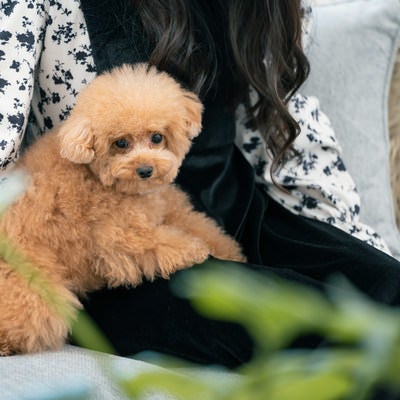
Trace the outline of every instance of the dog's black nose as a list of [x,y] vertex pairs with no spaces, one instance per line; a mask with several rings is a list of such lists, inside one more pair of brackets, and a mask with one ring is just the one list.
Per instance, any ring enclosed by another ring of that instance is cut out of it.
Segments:
[[138,174],[140,178],[145,179],[150,178],[153,172],[153,167],[149,166],[141,166],[136,169],[136,173]]

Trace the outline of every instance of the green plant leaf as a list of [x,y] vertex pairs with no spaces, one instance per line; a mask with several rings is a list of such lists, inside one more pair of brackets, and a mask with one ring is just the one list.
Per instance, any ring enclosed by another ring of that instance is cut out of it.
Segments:
[[160,392],[172,395],[178,399],[187,400],[216,400],[217,398],[212,386],[207,383],[200,380],[176,373],[165,371],[156,371],[152,372],[146,372],[142,373],[137,376],[130,379],[122,380],[119,382],[127,395],[134,399],[138,399],[150,392]]
[[197,271],[186,275],[176,290],[183,296],[189,298],[197,309],[202,313],[217,319],[239,322],[246,327],[261,347],[267,350],[281,349],[300,333],[319,330],[326,318],[332,315],[333,306],[316,291],[293,284],[285,283],[274,277],[266,278],[265,276],[248,271],[244,272],[233,263],[227,274],[227,269],[209,268],[205,272]]
[[115,350],[108,340],[94,322],[87,314],[87,313],[81,310],[72,325],[72,330],[71,334],[75,342],[81,346],[89,349],[105,353],[116,354]]

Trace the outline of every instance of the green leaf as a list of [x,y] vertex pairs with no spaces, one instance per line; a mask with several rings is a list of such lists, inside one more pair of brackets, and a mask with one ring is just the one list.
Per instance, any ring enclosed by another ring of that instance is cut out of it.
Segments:
[[35,291],[53,310],[56,313],[69,325],[71,324],[76,315],[77,311],[78,301],[72,296],[68,298],[63,294],[59,292],[58,288],[54,285],[53,281],[19,251],[16,245],[5,235],[0,232],[0,258],[6,262],[12,271],[28,282],[31,289]]
[[75,342],[81,346],[93,350],[112,354],[116,354],[116,352],[112,346],[96,325],[92,319],[83,311],[79,311],[78,316],[72,325],[72,332],[71,334]]
[[119,382],[127,395],[134,399],[139,399],[147,393],[152,392],[160,392],[170,394],[179,399],[186,400],[214,400],[218,399],[213,389],[213,387],[206,382],[183,375],[167,371],[155,371],[153,372],[144,372],[130,379],[126,379]]
[[196,308],[202,313],[217,319],[239,322],[245,326],[256,340],[260,347],[269,350],[282,348],[300,333],[318,330],[328,316],[332,314],[332,305],[317,292],[294,284],[285,283],[274,277],[268,277],[248,271],[244,272],[233,263],[231,268],[220,269],[207,268],[205,272],[199,270],[187,275],[182,279],[178,288],[178,293],[190,299]]

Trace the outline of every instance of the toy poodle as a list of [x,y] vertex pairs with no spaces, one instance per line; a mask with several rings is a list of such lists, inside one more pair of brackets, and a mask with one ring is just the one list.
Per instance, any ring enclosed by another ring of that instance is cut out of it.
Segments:
[[0,257],[0,355],[56,349],[63,345],[70,330],[71,312],[68,319],[56,306],[63,304],[73,310],[72,316],[80,306],[79,297],[102,287],[137,286],[143,279],[153,280],[157,277],[167,278],[176,271],[204,261],[211,255],[217,258],[236,261],[244,261],[240,246],[211,219],[204,214],[194,210],[187,196],[173,183],[183,159],[201,128],[202,105],[196,95],[184,89],[168,74],[146,64],[139,64],[134,67],[125,65],[98,76],[79,94],[76,105],[68,118],[61,126],[38,139],[21,157],[15,169],[25,171],[29,177],[28,189],[6,210],[0,221],[0,233],[15,246],[22,261],[18,265],[10,263],[7,257]]

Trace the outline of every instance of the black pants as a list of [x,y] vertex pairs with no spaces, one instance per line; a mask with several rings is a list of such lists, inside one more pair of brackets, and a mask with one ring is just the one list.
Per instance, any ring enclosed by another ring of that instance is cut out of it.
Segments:
[[[200,363],[218,363],[233,368],[249,360],[253,350],[253,342],[245,330],[236,324],[211,320],[196,313],[187,300],[178,297],[171,291],[170,286],[178,276],[188,272],[184,270],[171,277],[170,281],[159,279],[151,283],[145,283],[134,289],[120,288],[93,293],[85,302],[84,306],[110,340],[121,355],[133,355],[137,352],[150,349],[177,356]],[[347,277],[354,285],[377,301],[388,304],[399,304],[400,296],[400,263],[393,258],[333,227],[313,220],[293,215],[274,202],[269,200],[268,206],[260,210],[257,206],[253,212],[264,216],[262,225],[258,232],[243,237],[243,244],[249,254],[253,254],[252,263],[243,266],[264,273],[269,273],[314,286],[324,290],[324,281],[334,273],[340,273]],[[225,262],[219,262],[217,268],[229,268]],[[252,218],[249,218],[248,232],[252,231]],[[201,264],[193,268],[202,268]]]

